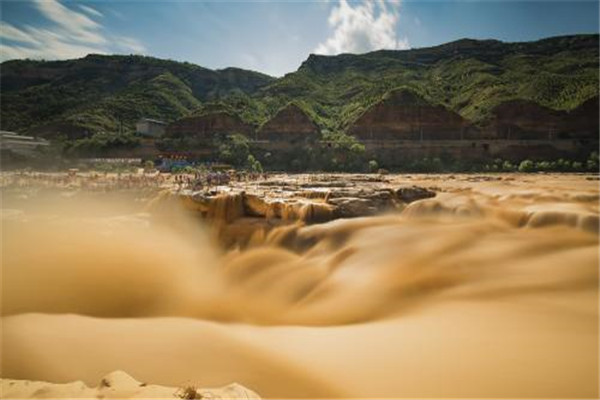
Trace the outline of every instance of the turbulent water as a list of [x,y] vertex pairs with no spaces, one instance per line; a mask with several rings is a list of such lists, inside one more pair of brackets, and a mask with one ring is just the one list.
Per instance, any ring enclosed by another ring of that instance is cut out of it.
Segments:
[[[598,396],[598,184],[581,176],[517,176],[502,180],[449,182],[445,177],[426,179],[442,188],[438,197],[412,203],[401,212],[304,226],[297,223],[254,235],[248,249],[223,251],[199,220],[183,211],[166,215],[125,212],[123,207],[90,200],[64,203],[30,199],[19,211],[3,208],[2,313],[2,377],[63,382],[81,379],[91,384],[107,373],[120,368],[144,381],[175,386],[191,382],[203,386],[219,386],[235,381],[266,397],[519,397],[566,398]],[[229,199],[213,213],[225,222],[237,200]]]

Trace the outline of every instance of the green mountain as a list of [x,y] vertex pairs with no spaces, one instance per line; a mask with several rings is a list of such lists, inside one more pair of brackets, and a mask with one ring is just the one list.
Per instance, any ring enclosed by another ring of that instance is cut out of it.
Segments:
[[213,109],[224,109],[236,113],[245,121],[255,126],[261,126],[284,105],[293,102],[306,111],[320,127],[335,131],[344,131],[371,106],[381,101],[387,93],[401,87],[412,89],[430,103],[441,105],[475,124],[485,123],[494,107],[511,100],[527,100],[555,110],[571,110],[597,95],[599,90],[598,35],[574,35],[523,43],[505,43],[498,41],[465,39],[434,47],[397,51],[383,50],[360,55],[346,54],[331,56],[310,55],[297,71],[277,79],[255,72],[232,68],[214,71],[191,64],[138,56],[107,56],[91,55],[81,59],[64,61],[9,61],[1,64],[1,129],[52,137],[59,134],[75,139],[101,133],[132,132],[137,118],[144,117],[173,121],[187,115],[209,112]]
[[89,55],[82,59],[52,62],[24,60],[7,61],[1,64],[1,111],[2,129],[37,134],[51,137],[57,134],[63,134],[73,139],[102,132],[131,132],[138,118],[145,117],[173,121],[199,108],[205,102],[236,94],[250,94],[273,81],[272,77],[256,72],[233,68],[214,71],[191,64],[140,56],[113,56]]
[[260,90],[257,96],[276,103],[291,99],[301,100],[310,105],[319,118],[318,122],[331,128],[345,128],[373,104],[379,102],[386,93],[401,86],[412,88],[433,104],[440,104],[474,122],[482,122],[490,116],[491,108],[503,102],[515,99],[529,100],[556,110],[571,110],[591,97],[598,96],[599,73],[598,66],[598,35],[578,35],[552,38],[526,43],[505,43],[493,40],[482,41],[465,39],[435,47],[400,51],[378,51],[362,55],[310,56],[295,73],[289,74]]

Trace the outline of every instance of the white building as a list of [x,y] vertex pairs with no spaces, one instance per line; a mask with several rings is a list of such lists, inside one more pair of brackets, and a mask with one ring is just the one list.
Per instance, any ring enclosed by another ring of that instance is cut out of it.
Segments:
[[139,135],[149,137],[159,137],[163,135],[165,131],[167,125],[165,122],[153,119],[143,118],[136,123],[136,133]]
[[0,150],[9,150],[15,153],[26,155],[30,155],[37,149],[41,147],[46,147],[50,145],[50,141],[40,138],[20,135],[14,132],[4,131],[0,131]]

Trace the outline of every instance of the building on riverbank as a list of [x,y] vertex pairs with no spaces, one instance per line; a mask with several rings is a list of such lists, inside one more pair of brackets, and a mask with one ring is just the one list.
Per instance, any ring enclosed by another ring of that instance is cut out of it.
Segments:
[[44,139],[31,136],[21,135],[17,133],[8,131],[0,131],[0,151],[9,151],[21,155],[28,156],[33,155],[35,151],[50,145],[50,141]]
[[153,119],[145,118],[141,118],[136,124],[136,133],[141,136],[146,137],[158,138],[164,135],[167,125],[165,122]]

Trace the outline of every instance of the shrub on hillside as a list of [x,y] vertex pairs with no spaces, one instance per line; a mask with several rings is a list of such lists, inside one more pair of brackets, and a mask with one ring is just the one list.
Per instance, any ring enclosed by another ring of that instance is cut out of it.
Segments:
[[524,160],[519,164],[518,171],[521,172],[531,172],[535,171],[535,167],[534,163],[530,160]]
[[370,160],[368,164],[369,173],[370,172],[372,172],[373,173],[378,171],[379,169],[379,165],[376,160]]

